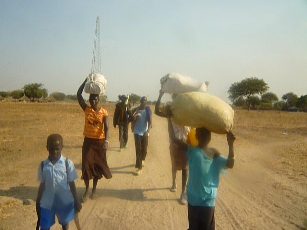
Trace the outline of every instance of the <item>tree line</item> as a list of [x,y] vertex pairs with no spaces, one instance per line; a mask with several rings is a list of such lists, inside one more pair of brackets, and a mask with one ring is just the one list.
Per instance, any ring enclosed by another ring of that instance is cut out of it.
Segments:
[[268,91],[269,87],[267,83],[262,79],[254,78],[253,77],[244,79],[242,81],[233,83],[228,90],[229,98],[234,106],[249,109],[273,110],[296,111],[302,111],[307,112],[307,95],[303,95],[299,96],[292,92],[288,92],[283,95],[280,100],[276,94]]
[[[249,109],[272,110],[297,111],[302,111],[307,112],[307,95],[303,95],[299,96],[292,92],[287,92],[279,99],[275,93],[269,91],[269,86],[264,80],[252,77],[241,80],[243,81],[232,83],[228,91],[229,98],[234,106]],[[45,101],[61,101],[68,100],[77,101],[77,95],[67,95],[61,92],[54,92],[48,95],[47,89],[43,88],[43,84],[39,83],[31,83],[26,85],[21,89],[15,90],[8,92],[0,91],[0,100],[10,97],[17,100],[29,100],[33,102],[42,100]],[[133,105],[138,103],[141,97],[139,95],[131,93],[129,100]],[[107,96],[101,96],[101,101],[104,102],[107,100]],[[149,101],[149,103],[155,103]]]
[[61,92],[54,92],[50,94],[48,94],[47,88],[43,88],[43,84],[39,83],[29,83],[31,84],[27,84],[21,89],[19,89],[11,91],[0,91],[0,100],[3,100],[4,98],[8,98],[10,97],[17,100],[30,100],[31,102],[38,101],[56,101],[73,100],[77,100],[77,96],[75,95],[67,95]]

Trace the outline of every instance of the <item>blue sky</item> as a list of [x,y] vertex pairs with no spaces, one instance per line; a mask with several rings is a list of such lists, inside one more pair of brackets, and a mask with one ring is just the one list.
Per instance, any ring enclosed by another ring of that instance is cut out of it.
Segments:
[[92,0],[88,1],[80,0],[55,0],[51,1],[41,0],[16,1],[12,0],[0,0],[0,91],[4,91],[22,88],[25,84],[33,82],[43,83],[49,92],[59,91],[68,94],[75,94],[79,86],[91,70],[92,53],[96,16],[101,18],[102,73],[108,78],[108,97],[112,100],[117,99],[118,94],[134,93],[149,96],[153,101],[158,95],[160,78],[169,72],[177,72],[188,75],[200,81],[210,81],[209,91],[227,100],[227,91],[232,83],[248,77],[256,77],[266,80],[271,90],[280,97],[284,94],[291,91],[299,95],[307,94],[307,0],[260,0],[256,1],[242,0],[201,1],[159,0]]

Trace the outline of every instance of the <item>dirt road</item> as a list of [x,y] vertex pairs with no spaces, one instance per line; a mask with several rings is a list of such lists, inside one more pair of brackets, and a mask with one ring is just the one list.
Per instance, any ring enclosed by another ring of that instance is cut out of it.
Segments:
[[[306,229],[307,209],[306,157],[307,117],[303,114],[299,123],[292,125],[298,128],[289,128],[284,133],[282,127],[277,128],[271,127],[269,132],[262,132],[267,129],[266,125],[255,124],[252,117],[250,122],[244,123],[238,121],[236,126],[237,140],[235,144],[236,160],[235,168],[224,175],[221,182],[216,210],[216,229]],[[79,216],[81,225],[84,230],[99,229],[134,229],[152,229],[183,230],[188,228],[187,213],[187,207],[179,204],[180,189],[175,193],[170,192],[171,176],[170,158],[168,150],[168,142],[167,125],[164,119],[154,116],[153,123],[153,128],[150,134],[148,154],[143,172],[140,176],[133,175],[135,157],[133,137],[129,132],[128,148],[119,152],[117,137],[117,130],[112,128],[110,148],[108,152],[108,161],[114,177],[110,180],[101,180],[98,185],[96,200],[89,200],[85,203]],[[41,153],[37,156],[31,155],[12,159],[7,156],[0,155],[1,164],[7,163],[5,171],[0,171],[1,180],[0,199],[0,229],[33,229],[36,221],[34,204],[26,206],[21,203],[25,199],[35,200],[37,183],[35,179],[37,166],[44,155],[44,140],[38,139],[28,140],[38,144],[36,151]],[[65,133],[66,141],[63,153],[74,161],[80,176],[82,133],[82,114],[73,106],[68,115],[63,115],[63,120],[67,116],[74,116],[74,122],[63,125],[57,125],[49,126],[43,119],[38,122],[40,126],[47,125],[48,133],[58,129]],[[227,148],[226,137],[215,134],[212,138],[212,144],[227,155]],[[2,139],[6,142],[3,148],[8,146],[10,136],[8,130]],[[78,192],[82,194],[84,187],[81,180],[77,182]],[[178,172],[177,179],[179,189],[181,186],[181,176]],[[52,229],[60,229],[58,224]],[[288,155],[291,150],[293,159]],[[70,229],[76,229],[73,223]],[[241,118],[246,115],[242,113]]]

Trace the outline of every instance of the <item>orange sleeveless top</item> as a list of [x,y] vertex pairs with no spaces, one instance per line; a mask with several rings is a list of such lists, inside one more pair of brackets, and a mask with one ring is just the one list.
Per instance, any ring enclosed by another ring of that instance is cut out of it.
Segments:
[[97,112],[93,109],[91,107],[87,107],[84,112],[85,112],[85,119],[84,130],[83,135],[88,138],[100,139],[104,139],[105,137],[104,129],[103,118],[108,116],[108,111],[102,108]]

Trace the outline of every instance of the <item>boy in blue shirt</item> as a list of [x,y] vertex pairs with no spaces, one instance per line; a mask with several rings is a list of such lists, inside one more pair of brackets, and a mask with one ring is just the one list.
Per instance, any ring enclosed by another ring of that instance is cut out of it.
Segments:
[[196,136],[198,140],[198,147],[188,149],[187,153],[189,164],[189,177],[187,193],[188,197],[188,210],[189,230],[215,230],[215,220],[214,216],[215,204],[219,182],[219,178],[222,171],[227,168],[233,168],[234,164],[234,151],[233,144],[235,140],[235,136],[230,131],[227,135],[227,140],[229,147],[229,151],[228,158],[223,158],[216,149],[208,148],[208,145],[211,139],[211,132],[204,128],[196,128]]
[[55,222],[55,215],[56,215],[63,230],[67,230],[70,222],[75,218],[75,213],[81,211],[81,205],[77,197],[76,187],[74,181],[77,177],[77,175],[73,162],[62,156],[61,153],[63,146],[63,139],[61,135],[57,134],[50,134],[47,139],[47,149],[49,153],[48,159],[42,162],[39,168],[39,174],[38,172],[40,183],[36,203],[36,207],[39,221],[39,225],[42,230],[48,230]]

